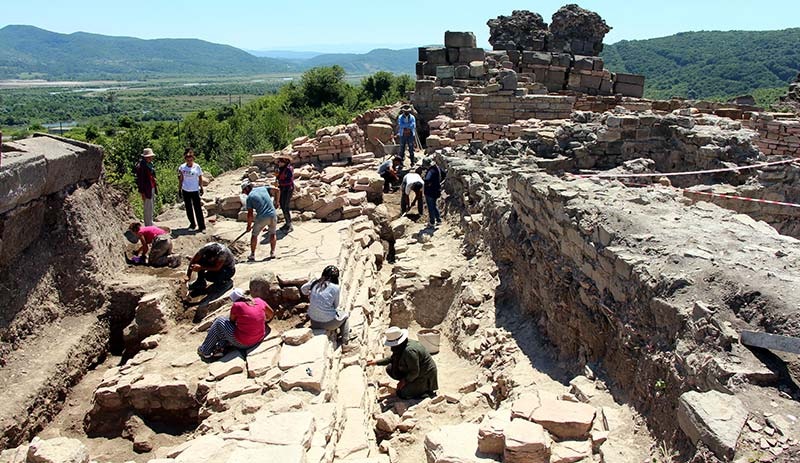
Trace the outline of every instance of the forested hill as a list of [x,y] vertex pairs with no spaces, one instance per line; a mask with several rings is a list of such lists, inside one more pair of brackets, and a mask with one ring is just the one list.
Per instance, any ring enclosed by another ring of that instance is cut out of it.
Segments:
[[162,39],[148,40],[126,37],[116,37],[85,33],[60,34],[29,26],[10,25],[0,29],[0,78],[20,78],[31,77],[51,79],[130,79],[169,76],[213,76],[258,74],[297,71],[297,67],[283,60],[257,57],[231,46],[215,44],[195,39]]
[[703,98],[739,95],[753,93],[756,89],[779,88],[785,90],[800,68],[800,27],[777,31],[719,31],[687,32],[661,38],[620,42],[606,46],[602,54],[607,67],[613,70],[646,75],[646,96],[657,98],[676,96]]

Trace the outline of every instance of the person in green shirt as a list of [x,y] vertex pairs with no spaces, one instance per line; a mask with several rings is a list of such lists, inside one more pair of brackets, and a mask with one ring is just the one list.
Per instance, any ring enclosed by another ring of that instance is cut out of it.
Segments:
[[391,347],[392,352],[391,356],[378,361],[372,360],[366,364],[386,366],[387,374],[392,378],[398,380],[397,395],[401,400],[418,399],[427,395],[433,397],[438,389],[438,377],[436,365],[431,355],[424,346],[417,341],[408,339],[408,330],[392,326],[385,331],[385,345]]

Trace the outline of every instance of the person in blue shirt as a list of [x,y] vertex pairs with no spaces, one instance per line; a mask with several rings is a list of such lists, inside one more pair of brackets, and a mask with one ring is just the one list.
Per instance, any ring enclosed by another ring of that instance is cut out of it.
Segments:
[[266,227],[269,227],[270,242],[270,259],[275,258],[277,223],[277,215],[272,196],[275,190],[272,186],[255,187],[248,181],[245,181],[242,185],[242,192],[248,195],[245,204],[247,211],[247,227],[246,231],[252,231],[251,236],[251,253],[248,258],[248,261],[254,261],[256,248],[258,243],[258,238],[260,231]]
[[398,129],[396,134],[400,139],[400,145],[399,156],[403,162],[405,158],[405,149],[407,145],[412,167],[415,163],[414,151],[416,131],[416,118],[411,114],[412,108],[410,105],[403,105],[397,121]]

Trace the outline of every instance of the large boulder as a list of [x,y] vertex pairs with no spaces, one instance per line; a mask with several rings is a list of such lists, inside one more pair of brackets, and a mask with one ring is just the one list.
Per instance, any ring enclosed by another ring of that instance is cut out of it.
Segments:
[[478,449],[478,425],[470,423],[463,423],[457,425],[445,426],[435,431],[428,433],[425,437],[424,445],[428,463],[449,463],[453,462],[464,463],[487,463],[496,461],[488,455],[480,453]]
[[583,55],[598,55],[602,50],[604,37],[612,29],[607,24],[597,13],[582,8],[575,4],[570,4],[562,7],[553,15],[550,30],[555,47],[566,44],[569,48],[562,50]]
[[549,33],[546,24],[541,15],[527,10],[514,10],[510,16],[499,16],[486,22],[490,30],[489,42],[495,50],[543,50],[545,41]]
[[87,449],[79,440],[63,437],[56,437],[56,438],[45,440],[35,439],[28,448],[27,463],[89,463],[89,454]]

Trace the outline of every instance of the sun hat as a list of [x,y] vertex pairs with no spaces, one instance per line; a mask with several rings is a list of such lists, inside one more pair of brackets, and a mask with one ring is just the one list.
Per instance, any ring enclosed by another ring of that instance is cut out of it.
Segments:
[[133,244],[137,244],[139,242],[139,238],[138,235],[131,230],[129,229],[124,232],[125,237],[129,242]]
[[402,329],[396,326],[392,326],[387,329],[384,334],[385,338],[384,345],[392,347],[402,344],[408,337],[408,329]]
[[245,294],[244,290],[240,288],[234,288],[231,292],[229,296],[231,300],[231,301],[236,302],[243,298]]
[[146,158],[151,157],[155,157],[155,154],[151,148],[145,148],[142,153],[141,156],[141,157]]
[[252,183],[248,180],[244,180],[241,184],[241,189],[243,190],[247,188],[252,186]]
[[432,162],[432,161],[431,157],[426,157],[422,159],[421,164],[423,167],[427,167],[431,166]]
[[400,110],[403,111],[411,111],[412,109],[411,105],[407,104],[405,104],[401,106]]

